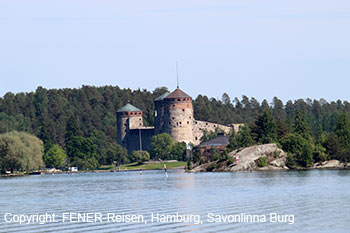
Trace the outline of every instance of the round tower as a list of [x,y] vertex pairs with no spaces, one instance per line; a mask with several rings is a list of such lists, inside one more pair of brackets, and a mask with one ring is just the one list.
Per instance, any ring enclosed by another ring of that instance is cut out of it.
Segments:
[[176,142],[184,142],[188,143],[193,142],[193,117],[194,119],[193,113],[192,98],[181,90],[178,87],[177,89],[165,97],[163,101],[164,107],[164,132],[169,133]]
[[164,132],[164,98],[170,94],[169,92],[166,92],[154,100],[155,112],[154,111],[155,123],[155,134],[159,134],[163,132]]
[[143,113],[141,110],[130,104],[127,104],[121,108],[116,112],[117,118],[117,143],[126,148],[127,148],[127,136],[129,129],[133,129],[144,126],[143,125]]

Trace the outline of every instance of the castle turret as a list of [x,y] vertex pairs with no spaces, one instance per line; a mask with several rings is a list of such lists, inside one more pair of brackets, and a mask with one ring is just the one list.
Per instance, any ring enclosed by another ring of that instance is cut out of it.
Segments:
[[121,145],[127,149],[127,145],[128,139],[126,138],[130,129],[134,129],[143,126],[143,119],[142,117],[143,113],[141,110],[130,104],[126,104],[126,105],[119,109],[116,114],[117,114],[117,143]]
[[159,134],[163,132],[164,132],[164,103],[163,99],[171,93],[168,92],[166,92],[154,100],[155,112],[155,134]]
[[193,113],[192,98],[181,90],[178,88],[163,99],[164,109],[164,123],[163,127],[165,132],[170,134],[175,141],[180,142],[187,142],[185,143],[193,142],[193,117],[194,119]]

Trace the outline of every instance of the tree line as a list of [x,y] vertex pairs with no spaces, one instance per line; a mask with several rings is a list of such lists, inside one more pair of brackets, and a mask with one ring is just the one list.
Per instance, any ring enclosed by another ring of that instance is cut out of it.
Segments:
[[[259,114],[253,122],[240,127],[239,132],[232,131],[230,134],[230,143],[227,150],[220,153],[212,149],[210,156],[210,160],[229,159],[227,156],[229,151],[243,148],[259,144],[275,143],[288,153],[286,164],[289,168],[310,167],[316,163],[323,162],[327,160],[334,159],[339,160],[346,163],[350,162],[350,118],[348,113],[341,113],[337,118],[334,130],[331,132],[324,132],[320,126],[315,137],[312,136],[310,127],[306,120],[303,112],[299,110],[296,114],[292,124],[291,128],[287,127],[287,119],[283,120],[274,118],[271,108],[267,108],[263,113]],[[206,137],[215,137],[215,132],[206,135]],[[195,162],[201,161],[200,156],[195,156]]]
[[[84,168],[95,167],[102,164],[109,164],[114,162],[123,163],[130,162],[130,158],[125,149],[116,143],[116,119],[115,112],[125,104],[129,102],[144,111],[144,125],[154,125],[154,99],[168,90],[164,86],[151,91],[145,89],[141,90],[122,89],[117,86],[104,86],[100,87],[88,86],[82,86],[81,88],[47,89],[39,86],[34,92],[14,94],[10,92],[0,99],[0,134],[16,131],[25,132],[37,136],[44,144],[44,155],[61,155],[49,162],[56,165],[62,156],[71,164]],[[248,139],[244,135],[250,135],[256,143],[263,143],[269,141],[265,138],[272,138],[265,131],[257,130],[263,122],[262,116],[273,120],[276,130],[272,134],[282,146],[283,144],[282,138],[286,138],[295,131],[296,123],[301,113],[308,128],[307,131],[316,149],[324,150],[316,145],[322,145],[327,154],[334,153],[339,157],[346,158],[345,146],[346,136],[340,134],[346,129],[340,127],[339,118],[343,117],[345,123],[350,110],[350,103],[346,101],[334,101],[301,99],[284,103],[275,96],[270,104],[266,99],[260,102],[254,98],[243,97],[231,99],[228,94],[224,93],[221,99],[209,98],[204,95],[198,95],[193,101],[195,118],[224,124],[235,123],[245,123],[248,127],[242,128],[240,133],[235,136],[240,144],[249,143],[243,141]],[[173,151],[161,156],[165,158],[181,147],[177,145],[165,151]],[[329,144],[319,143],[315,143],[326,139]],[[159,156],[151,151],[150,156],[154,158]],[[304,134],[303,139],[308,140]]]

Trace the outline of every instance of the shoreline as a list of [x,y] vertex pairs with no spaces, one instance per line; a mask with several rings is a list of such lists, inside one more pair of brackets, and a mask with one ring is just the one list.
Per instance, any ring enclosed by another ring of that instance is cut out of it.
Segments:
[[[171,168],[167,170],[183,170],[187,173],[214,173],[227,172],[231,173],[238,172],[279,172],[300,171],[321,170],[350,170],[350,167],[325,167],[305,168],[283,169],[279,170],[273,169],[260,169],[249,171],[250,170],[232,171],[227,171],[223,170],[219,171],[199,171],[187,170],[186,171],[184,167],[180,167],[176,168]],[[90,173],[97,173],[118,172],[125,172],[146,171],[156,171],[165,170],[163,169],[130,169],[126,170],[95,170],[85,171],[71,172],[67,171],[51,172],[43,172],[40,174],[18,173],[8,174],[4,175],[0,175],[0,178],[23,177],[24,176],[49,175],[52,174],[69,174]]]
[[[57,174],[69,174],[88,173],[98,173],[117,172],[126,172],[145,171],[150,171],[165,170],[160,168],[158,169],[126,169],[120,170],[116,169],[110,170],[85,170],[73,172],[67,171],[47,172],[43,171],[42,170],[40,174],[20,173],[1,174],[0,177],[1,178],[28,176],[44,175]],[[185,167],[181,166],[183,167],[169,168],[166,170],[185,170]]]

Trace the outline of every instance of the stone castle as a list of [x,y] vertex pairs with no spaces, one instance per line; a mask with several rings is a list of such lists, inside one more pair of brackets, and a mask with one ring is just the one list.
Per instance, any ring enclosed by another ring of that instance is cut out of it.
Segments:
[[178,88],[171,93],[167,92],[160,96],[154,100],[155,110],[155,126],[147,127],[143,125],[143,111],[128,103],[117,111],[117,142],[124,147],[128,149],[129,152],[136,150],[148,150],[153,136],[162,133],[169,133],[176,142],[184,142],[187,144],[192,143],[194,146],[200,144],[200,140],[203,135],[204,131],[214,131],[218,128],[228,134],[232,130],[237,131],[240,124],[236,124],[224,125],[210,122],[195,120],[191,97],[180,89]]

